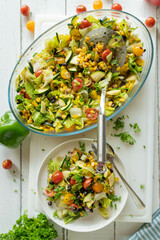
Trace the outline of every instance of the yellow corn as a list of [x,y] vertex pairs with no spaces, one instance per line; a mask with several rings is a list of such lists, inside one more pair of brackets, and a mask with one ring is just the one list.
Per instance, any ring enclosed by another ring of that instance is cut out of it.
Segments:
[[36,102],[40,103],[42,101],[40,100],[42,99],[38,98],[37,97]]
[[96,90],[94,90],[90,92],[90,97],[93,99],[97,99],[98,98],[98,94],[97,94]]
[[32,103],[32,105],[36,107],[37,106],[38,106],[37,102],[34,100]]

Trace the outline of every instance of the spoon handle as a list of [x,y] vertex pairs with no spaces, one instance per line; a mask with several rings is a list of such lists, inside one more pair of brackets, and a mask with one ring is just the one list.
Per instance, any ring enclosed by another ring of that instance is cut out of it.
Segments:
[[120,172],[112,160],[112,164],[114,168],[117,172],[123,182],[129,193],[134,201],[136,205],[139,209],[145,208],[145,204],[144,203],[139,197],[136,193],[131,187]]

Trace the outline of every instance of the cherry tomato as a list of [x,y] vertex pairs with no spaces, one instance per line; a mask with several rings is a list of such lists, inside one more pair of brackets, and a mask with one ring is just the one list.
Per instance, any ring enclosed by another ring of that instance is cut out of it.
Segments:
[[35,26],[35,22],[31,20],[27,22],[26,27],[29,31],[34,32]]
[[12,166],[12,161],[8,159],[7,159],[3,161],[2,165],[4,169],[10,169]]
[[68,208],[70,210],[75,210],[73,209],[78,210],[79,210],[79,206],[77,204],[73,203],[69,205]]
[[84,180],[86,181],[83,182],[83,188],[85,189],[91,184],[92,180],[92,178],[88,178]]
[[112,52],[108,49],[107,49],[103,51],[101,56],[103,61],[106,62],[107,62],[107,58],[106,57]]
[[60,183],[63,179],[64,177],[62,172],[60,171],[55,171],[52,175],[51,180],[56,184]]
[[54,196],[54,191],[52,190],[48,190],[46,189],[45,191],[47,196],[52,197]]
[[26,5],[22,5],[24,6],[21,6],[20,10],[22,15],[27,16],[28,16],[30,12],[30,8]]
[[132,49],[134,54],[139,57],[140,56],[142,55],[144,51],[143,48],[138,45],[135,45],[135,47],[134,45]]
[[90,108],[86,110],[86,115],[88,119],[92,120],[96,120],[98,116],[98,110],[97,110],[94,108]]
[[78,90],[80,90],[83,86],[83,82],[80,78],[76,78],[72,81],[72,85],[73,89],[77,91]]
[[102,192],[103,188],[103,187],[102,183],[98,182],[97,182],[93,184],[92,187],[92,188],[94,192],[98,193]]
[[145,21],[146,26],[149,27],[153,27],[155,24],[155,19],[152,17],[148,17]]
[[72,179],[71,177],[70,182],[70,183],[72,186],[76,184],[76,183],[75,179]]
[[40,75],[41,75],[43,71],[41,70],[43,69],[38,69],[35,73],[36,78]]
[[66,69],[62,69],[61,72],[61,77],[64,79],[70,79],[71,75],[70,74]]
[[81,21],[79,28],[82,29],[86,28],[92,25],[91,24],[87,19],[85,19]]
[[86,7],[83,5],[78,5],[76,9],[77,14],[87,11]]
[[75,124],[72,125],[72,126],[68,128],[66,126],[63,128],[67,131],[74,131],[75,129]]
[[93,9],[97,10],[98,9],[102,9],[103,5],[102,1],[100,0],[95,0],[93,3]]
[[121,11],[122,10],[122,6],[118,3],[116,3],[112,5],[111,9],[117,10]]
[[75,201],[72,199],[74,196],[74,195],[70,193],[68,193],[64,195],[64,199],[63,200],[65,204],[69,205],[73,203]]

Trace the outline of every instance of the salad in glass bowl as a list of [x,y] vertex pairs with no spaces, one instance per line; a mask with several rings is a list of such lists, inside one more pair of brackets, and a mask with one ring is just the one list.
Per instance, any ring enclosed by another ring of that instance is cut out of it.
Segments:
[[[91,15],[89,15],[80,21],[78,16],[74,16],[68,25],[69,33],[64,35],[58,33],[52,38],[45,39],[45,47],[40,53],[35,53],[27,66],[23,69],[16,79],[16,100],[17,108],[21,117],[27,124],[30,128],[36,131],[49,132],[57,133],[67,131],[72,132],[76,130],[80,130],[96,122],[99,112],[99,107],[101,91],[104,85],[107,85],[105,111],[106,116],[112,115],[126,100],[132,90],[138,82],[139,78],[138,73],[142,72],[144,63],[142,56],[145,50],[142,42],[138,35],[133,33],[135,30],[126,19],[119,21],[115,18],[108,18],[98,19]],[[106,47],[99,41],[96,45],[85,35],[94,29],[103,27],[111,29],[115,31],[117,35],[113,34]],[[120,42],[122,38],[125,41],[127,52],[124,65],[120,67],[114,53],[120,48]],[[81,43],[83,38],[83,45]]]
[[114,205],[116,209],[116,201],[121,201],[121,196],[117,197],[114,189],[114,185],[118,183],[119,179],[115,175],[112,168],[112,164],[107,161],[105,165],[106,165],[106,170],[102,175],[96,172],[97,161],[93,151],[86,151],[84,142],[79,142],[80,148],[74,148],[72,152],[68,152],[68,154],[64,156],[57,156],[54,160],[50,159],[47,168],[48,172],[47,183],[47,187],[43,190],[47,196],[48,204],[50,207],[54,202],[56,209],[53,216],[63,220],[65,224],[71,223],[77,219],[95,211],[95,209],[98,209],[100,214],[105,218],[109,218],[109,213],[108,208]]

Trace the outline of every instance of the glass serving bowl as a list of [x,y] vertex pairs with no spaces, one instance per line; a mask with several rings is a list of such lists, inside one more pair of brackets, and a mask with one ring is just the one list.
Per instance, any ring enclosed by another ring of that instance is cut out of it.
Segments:
[[[37,130],[30,127],[27,123],[25,119],[23,119],[17,108],[16,100],[15,102],[16,90],[15,81],[19,74],[20,74],[24,67],[28,65],[28,62],[32,57],[35,52],[39,52],[44,49],[44,45],[45,39],[54,37],[57,31],[60,34],[65,34],[69,32],[67,24],[71,22],[72,16],[62,21],[50,28],[38,37],[26,50],[23,54],[20,59],[17,63],[13,71],[10,79],[8,93],[9,103],[11,110],[18,121],[22,125],[29,130],[35,133],[48,136],[64,136],[77,134],[93,129],[98,125],[95,123],[86,126],[80,130],[75,130],[71,132],[64,131],[60,132],[46,132]],[[115,111],[112,115],[106,117],[106,121],[112,118],[125,108],[134,98],[140,90],[145,82],[147,78],[151,68],[153,57],[153,44],[151,36],[148,30],[144,24],[139,19],[132,15],[123,11],[119,11],[103,9],[104,10],[95,10],[86,12],[79,14],[79,20],[83,19],[89,15],[91,15],[96,18],[101,19],[106,16],[110,18],[115,18],[119,20],[125,19],[130,22],[132,27],[137,28],[135,31],[144,44],[146,51],[144,54],[143,59],[145,62],[142,73],[140,75],[140,80],[136,86],[132,90],[125,102],[119,107]]]

